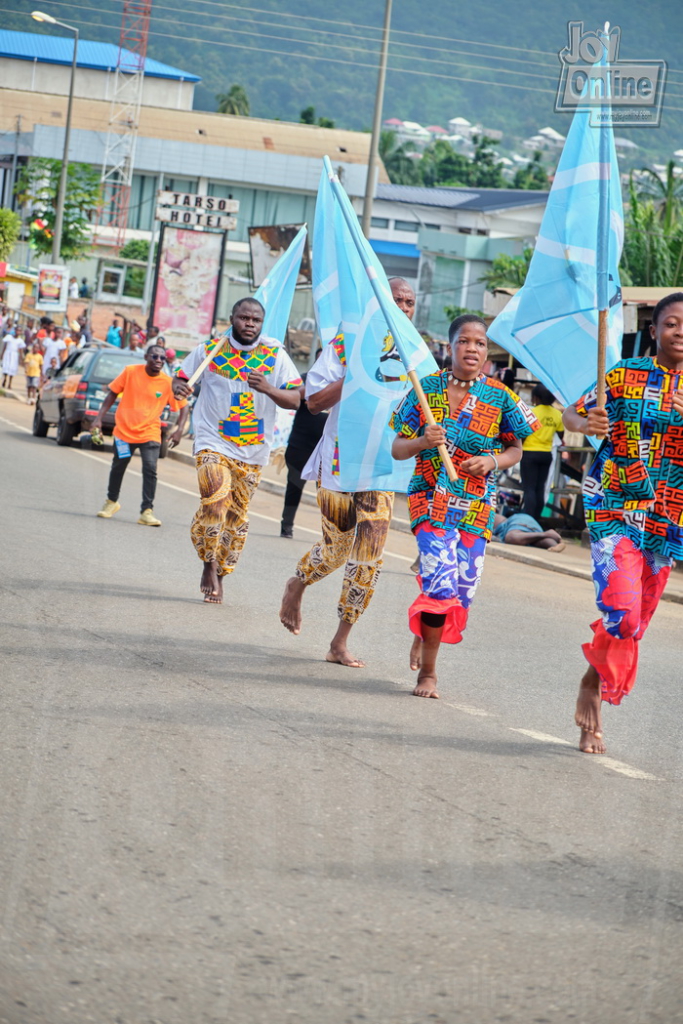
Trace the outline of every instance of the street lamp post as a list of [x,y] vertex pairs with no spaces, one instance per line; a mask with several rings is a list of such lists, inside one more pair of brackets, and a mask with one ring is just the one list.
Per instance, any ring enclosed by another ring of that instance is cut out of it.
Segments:
[[33,11],[31,17],[37,21],[59,26],[73,33],[74,37],[73,56],[66,119],[63,155],[57,197],[52,249],[52,263],[59,265],[66,193],[68,162],[73,100],[79,33],[78,29],[56,19],[50,15],[39,11]]

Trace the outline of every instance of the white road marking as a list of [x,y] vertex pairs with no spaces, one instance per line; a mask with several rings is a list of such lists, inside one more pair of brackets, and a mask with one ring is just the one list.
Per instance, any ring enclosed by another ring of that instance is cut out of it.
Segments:
[[[159,479],[158,484],[172,490],[189,495],[196,499],[199,496],[197,492],[167,482]],[[72,447],[70,451],[99,462],[105,465],[109,465],[109,459],[96,454]],[[414,557],[398,554],[385,549],[384,554],[395,559],[410,563],[414,562]],[[280,519],[256,512],[250,511],[250,516],[274,523],[279,524]],[[31,434],[32,430],[4,418],[0,415],[0,421],[25,432]],[[295,530],[319,537],[321,532],[295,524]],[[141,478],[142,474],[136,470],[128,469],[127,473]]]
[[[648,781],[666,781],[661,778],[603,755],[590,755],[604,767],[633,779]],[[547,734],[531,730],[508,727],[511,731],[551,745],[574,746],[569,741]],[[473,716],[482,717],[490,716],[490,712],[472,706],[443,702],[447,706]],[[197,498],[197,493],[188,489],[159,480],[158,483],[168,488]],[[72,448],[70,450],[106,465],[109,460],[95,454]],[[0,421],[31,435],[32,430],[0,416]],[[278,524],[280,519],[251,511],[253,517]],[[384,550],[385,554],[402,561],[413,562],[413,558]],[[297,530],[318,536],[320,532],[296,525]],[[141,478],[143,474],[134,470],[128,470],[133,475]]]
[[510,727],[510,731],[518,733],[545,743],[556,745],[558,744],[568,746],[573,746],[570,742],[560,738],[547,734],[531,730],[514,728]]
[[[661,778],[604,755],[587,755],[597,760],[600,765],[630,778],[648,781],[666,781]],[[510,727],[510,731],[527,736],[538,741],[553,745],[574,746],[568,741],[551,735],[530,730],[514,728]]]
[[446,706],[451,707],[462,712],[473,716],[486,717],[490,716],[492,714],[485,710],[467,705],[445,702],[441,702]]

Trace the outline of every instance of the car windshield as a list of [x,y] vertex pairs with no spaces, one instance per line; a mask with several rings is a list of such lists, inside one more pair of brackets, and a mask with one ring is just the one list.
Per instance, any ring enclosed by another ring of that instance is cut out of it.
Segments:
[[143,358],[136,358],[132,353],[128,352],[110,353],[104,352],[99,355],[91,380],[96,383],[108,384],[118,376],[127,365],[142,363]]

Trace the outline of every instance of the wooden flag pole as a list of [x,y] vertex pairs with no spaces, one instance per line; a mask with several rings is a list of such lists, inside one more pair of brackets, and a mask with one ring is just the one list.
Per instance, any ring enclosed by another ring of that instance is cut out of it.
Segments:
[[[438,425],[435,419],[431,408],[428,403],[419,378],[415,370],[408,370],[408,377],[416,393],[421,408],[425,417],[427,424],[431,426]],[[445,444],[436,446],[450,480],[454,481],[458,479],[458,476]]]
[[[604,409],[606,404],[606,354],[608,339],[608,330],[609,276],[608,261],[610,242],[609,192],[611,179],[611,151],[609,145],[608,129],[611,110],[610,98],[606,97],[607,103],[600,106],[599,147],[600,177],[599,184],[598,233],[596,252],[596,288],[598,311],[597,377],[596,404],[598,409]],[[605,23],[603,37],[604,44],[606,49],[610,23]]]
[[221,344],[215,348],[212,348],[200,365],[186,382],[187,386],[192,387],[207,368],[214,357],[220,353],[227,339],[227,335],[225,335]]
[[[324,157],[324,166],[333,190],[338,199],[339,206],[364,267],[380,308],[383,313],[389,329],[391,332],[391,319],[387,312],[385,297],[379,284],[374,268],[367,265],[363,247],[365,240],[360,231],[356,216],[347,209],[344,199],[348,200],[337,177],[334,173],[328,157]],[[428,425],[438,425],[427,400],[416,371],[409,369],[399,338],[392,332],[398,353],[417,396],[421,408]],[[457,481],[458,475],[445,444],[440,444],[437,448],[450,481]]]

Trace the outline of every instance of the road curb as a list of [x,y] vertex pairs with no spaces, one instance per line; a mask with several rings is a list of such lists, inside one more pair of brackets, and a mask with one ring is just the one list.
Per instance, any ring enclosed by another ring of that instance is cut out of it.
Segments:
[[11,398],[24,404],[27,404],[26,399],[22,396],[16,393],[12,390],[0,388],[0,397],[4,397]]

